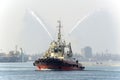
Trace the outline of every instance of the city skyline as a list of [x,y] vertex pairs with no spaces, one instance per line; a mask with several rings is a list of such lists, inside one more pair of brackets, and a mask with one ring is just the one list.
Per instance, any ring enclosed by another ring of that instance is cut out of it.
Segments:
[[[42,26],[36,19],[29,11],[29,9],[33,11],[42,21],[45,25],[49,32],[50,32],[54,39],[56,39],[57,30],[56,26],[58,25],[56,21],[60,19],[62,22],[63,27],[62,32],[64,36],[62,37],[71,42],[73,50],[73,52],[80,52],[80,49],[86,46],[90,46],[92,47],[94,52],[101,52],[107,49],[112,53],[115,53],[120,54],[119,48],[120,46],[119,31],[120,33],[119,28],[120,24],[119,23],[120,17],[118,7],[119,9],[119,2],[106,0],[107,1],[101,0],[91,0],[93,1],[85,0],[86,1],[78,0],[73,0],[69,1],[59,0],[58,1],[54,0],[48,1],[50,0],[41,0],[37,1],[29,0],[23,1],[25,0],[18,1],[12,0],[6,1],[8,0],[0,0],[0,29],[0,49],[7,52],[14,49],[14,46],[17,45],[23,48],[26,52],[26,53],[30,54],[38,52],[43,52],[48,48],[51,41],[51,40],[48,34],[44,29]],[[83,19],[79,25],[76,24]],[[73,33],[69,34],[70,30]],[[73,27],[77,25],[74,30],[74,28]],[[85,19],[83,18],[86,17]]]

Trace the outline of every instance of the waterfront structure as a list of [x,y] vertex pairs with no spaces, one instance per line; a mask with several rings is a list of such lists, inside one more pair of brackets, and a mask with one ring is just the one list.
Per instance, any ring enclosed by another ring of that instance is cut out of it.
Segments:
[[82,55],[86,58],[92,58],[92,48],[88,46],[81,49],[81,51]]

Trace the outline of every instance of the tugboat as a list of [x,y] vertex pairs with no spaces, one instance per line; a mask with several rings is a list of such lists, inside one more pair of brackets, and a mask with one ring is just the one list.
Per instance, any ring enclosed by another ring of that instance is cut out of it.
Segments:
[[57,37],[58,35],[57,40],[58,41],[53,41],[50,43],[50,47],[49,48],[45,53],[43,57],[36,60],[34,60],[36,61],[32,64],[37,67],[37,70],[61,70],[65,71],[74,70],[84,70],[85,67],[74,58],[72,58],[73,54],[71,46],[71,43],[66,44],[65,40],[62,40],[61,35],[61,21],[58,21],[59,25],[58,28],[59,26],[58,33]]

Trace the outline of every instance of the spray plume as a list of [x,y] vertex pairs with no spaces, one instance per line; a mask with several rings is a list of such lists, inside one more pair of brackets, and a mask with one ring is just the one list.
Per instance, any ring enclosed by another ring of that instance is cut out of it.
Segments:
[[48,34],[52,41],[53,39],[53,37],[52,36],[45,26],[42,21],[33,11],[29,10],[33,17],[34,16],[35,17],[37,21],[41,24],[44,29]]
[[78,26],[78,25],[91,15],[92,13],[93,15],[93,11],[90,15],[90,12],[89,14],[85,16],[77,22],[75,26],[70,30],[68,34],[70,35]]

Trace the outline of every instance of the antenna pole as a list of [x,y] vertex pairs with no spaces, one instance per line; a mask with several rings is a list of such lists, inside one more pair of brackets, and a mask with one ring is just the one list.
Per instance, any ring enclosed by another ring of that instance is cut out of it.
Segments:
[[58,41],[60,45],[61,37],[61,22],[62,21],[58,20],[59,25],[58,26],[59,30],[58,28]]

